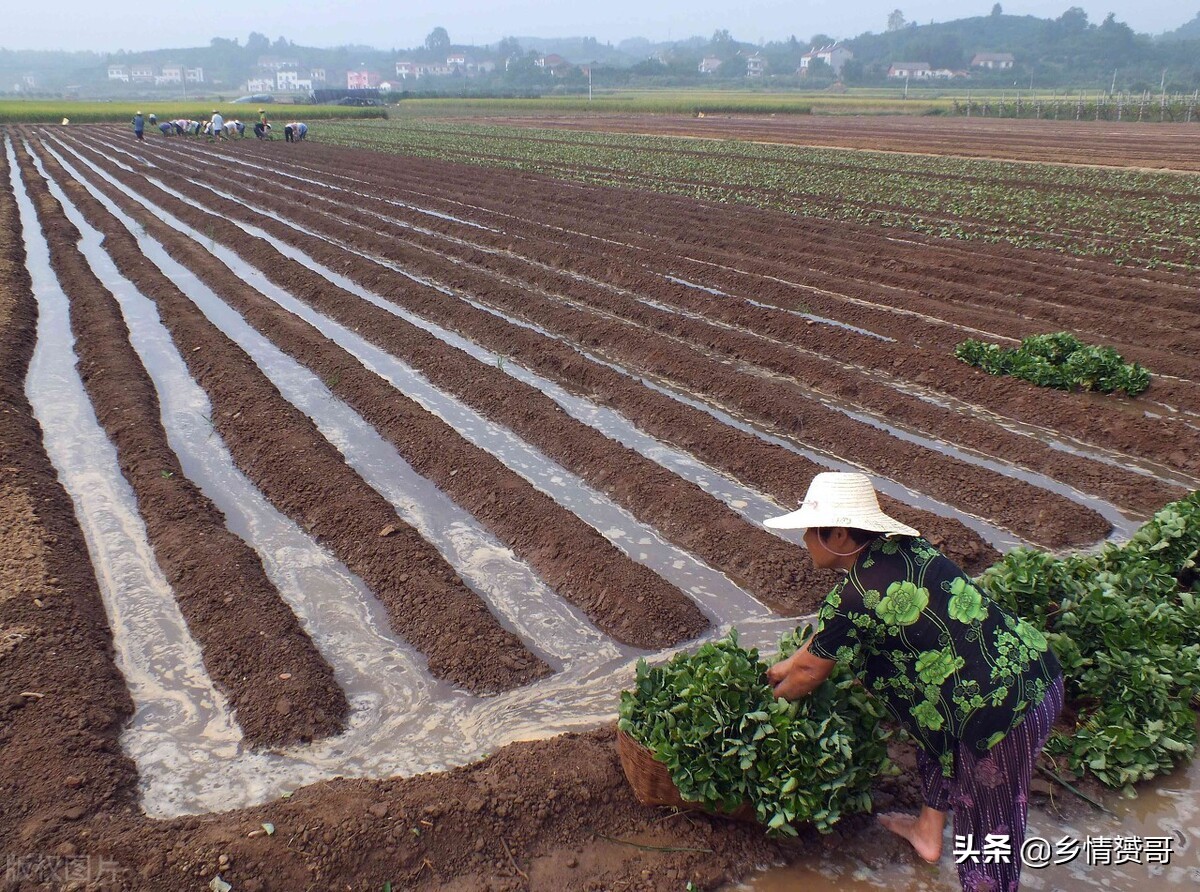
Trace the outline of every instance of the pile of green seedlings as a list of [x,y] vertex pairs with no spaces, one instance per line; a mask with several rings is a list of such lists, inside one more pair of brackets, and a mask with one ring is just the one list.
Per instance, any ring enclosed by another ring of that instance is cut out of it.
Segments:
[[1018,348],[1004,349],[994,344],[972,339],[965,340],[954,349],[956,357],[991,374],[1011,376],[1045,387],[1067,390],[1082,390],[1109,393],[1121,391],[1132,397],[1144,392],[1150,384],[1150,373],[1137,363],[1126,364],[1116,349],[1085,344],[1067,331],[1024,338]]
[[1076,727],[1052,737],[1047,751],[1065,758],[1074,774],[1090,773],[1104,784],[1133,795],[1133,784],[1172,771],[1179,761],[1193,757],[1197,740],[1197,702],[1200,686],[1200,491],[1163,508],[1123,546],[1107,545],[1098,553],[1059,558],[1031,549],[1016,549],[979,577],[978,584],[993,600],[1040,626],[1063,665],[1068,705],[1076,714]]
[[[855,675],[841,664],[812,695],[794,703],[775,698],[757,651],[738,646],[736,629],[724,639],[703,645],[694,654],[678,653],[668,664],[652,667],[639,660],[635,688],[621,695],[619,727],[666,765],[682,797],[710,811],[731,813],[748,802],[770,835],[797,835],[793,824],[810,824],[827,834],[843,815],[871,810],[870,787],[875,776],[896,773],[887,756],[888,733],[881,723],[885,708],[854,681]],[[789,656],[813,634],[808,625],[782,638],[778,660]]]

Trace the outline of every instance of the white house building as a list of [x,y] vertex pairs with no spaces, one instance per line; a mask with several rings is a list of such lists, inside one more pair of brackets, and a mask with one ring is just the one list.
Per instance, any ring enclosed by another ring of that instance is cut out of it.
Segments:
[[113,64],[108,66],[107,71],[108,80],[116,81],[129,82],[130,78],[129,68],[127,66],[118,64]]
[[908,78],[915,79],[929,79],[934,75],[929,62],[897,62],[892,64],[886,77],[900,79]]
[[800,61],[800,72],[805,73],[813,61],[821,61],[827,64],[836,76],[840,76],[842,68],[846,62],[853,58],[853,53],[847,48],[836,43],[820,47],[815,47],[809,52],[802,55]]
[[1004,70],[1013,68],[1015,63],[1015,59],[1013,55],[1009,53],[978,53],[973,58],[971,62],[971,67],[978,67],[993,70]]

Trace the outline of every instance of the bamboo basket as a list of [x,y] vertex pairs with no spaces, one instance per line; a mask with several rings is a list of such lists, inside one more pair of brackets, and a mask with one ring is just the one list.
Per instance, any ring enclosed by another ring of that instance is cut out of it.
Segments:
[[644,805],[673,807],[681,809],[701,809],[709,813],[739,821],[757,823],[754,808],[747,802],[731,813],[709,810],[698,803],[684,800],[675,785],[666,766],[656,760],[650,750],[622,731],[617,730],[617,746],[620,762],[636,799]]

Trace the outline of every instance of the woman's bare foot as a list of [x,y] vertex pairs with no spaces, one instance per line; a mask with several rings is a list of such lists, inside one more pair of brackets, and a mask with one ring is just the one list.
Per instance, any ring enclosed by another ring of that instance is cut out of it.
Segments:
[[928,863],[936,863],[940,858],[942,851],[945,814],[925,806],[919,817],[901,813],[882,814],[878,816],[879,822],[890,831],[909,841],[919,856]]

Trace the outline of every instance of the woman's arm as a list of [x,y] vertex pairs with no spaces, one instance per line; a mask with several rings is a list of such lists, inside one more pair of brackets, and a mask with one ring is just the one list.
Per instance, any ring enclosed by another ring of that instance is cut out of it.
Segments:
[[791,700],[800,699],[809,695],[827,679],[836,665],[836,661],[822,658],[811,653],[807,642],[791,656],[769,668],[767,672],[767,681],[773,685],[775,696]]

